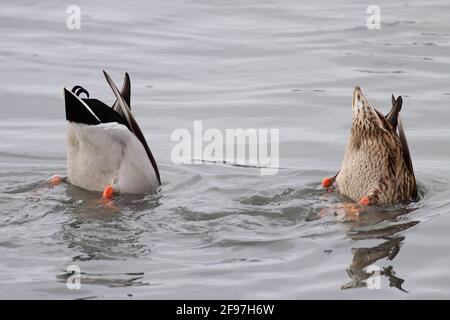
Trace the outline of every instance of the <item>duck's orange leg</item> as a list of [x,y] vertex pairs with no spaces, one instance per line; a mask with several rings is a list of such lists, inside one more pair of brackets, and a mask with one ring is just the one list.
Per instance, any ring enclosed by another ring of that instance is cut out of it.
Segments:
[[369,197],[363,197],[363,199],[362,197],[358,203],[361,205],[367,206],[371,205],[371,202]]
[[117,209],[115,205],[113,200],[114,194],[114,190],[113,186],[109,185],[106,185],[104,188],[102,195],[102,197],[96,202],[106,209],[113,211],[116,211]]
[[103,194],[102,193],[103,198],[108,200],[112,200],[114,194],[114,190],[112,186],[110,185],[108,185],[104,187]]
[[347,222],[356,222],[360,220],[360,214],[367,210],[367,207],[371,204],[369,198],[370,197],[364,197],[357,203],[346,203],[346,202],[334,204],[330,207],[322,209],[318,214],[319,218],[323,217],[327,215],[332,215],[336,216],[340,220]]
[[322,187],[327,188],[331,187],[334,182],[332,179],[333,178],[327,178],[327,177],[323,179],[322,183]]
[[365,210],[359,204],[351,203],[344,203],[343,206],[342,210],[339,210],[335,213],[338,218],[345,222],[356,222],[360,220],[360,214]]
[[336,217],[340,220],[347,222],[359,221],[360,209],[360,205],[353,203],[338,203],[334,204],[330,207],[325,208],[321,210],[318,214],[319,219],[326,216],[332,215]]
[[332,188],[336,180],[336,178],[339,172],[333,177],[325,177],[322,181],[322,187],[328,190],[330,190],[330,188]]
[[50,187],[54,187],[57,186],[63,182],[66,179],[58,175],[53,175],[47,182]]

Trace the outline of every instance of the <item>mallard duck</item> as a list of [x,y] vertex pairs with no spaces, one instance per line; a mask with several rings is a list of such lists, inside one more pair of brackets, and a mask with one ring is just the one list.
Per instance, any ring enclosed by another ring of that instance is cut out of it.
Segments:
[[[67,165],[68,181],[73,184],[82,188],[93,191],[103,191],[104,197],[110,197],[114,194],[121,193],[128,193],[141,194],[155,192],[161,184],[158,167],[143,134],[131,112],[130,105],[131,85],[128,73],[126,73],[121,93],[108,74],[104,71],[105,77],[117,100],[111,107],[96,99],[90,98],[87,90],[80,86],[75,86],[71,91],[64,88],[65,105],[67,124]],[[80,98],[83,93],[87,98]]]
[[385,116],[376,110],[362,93],[361,89],[357,86],[354,90],[352,103],[353,111],[352,127],[341,169],[333,178],[324,178],[323,187],[330,187],[333,183],[339,192],[356,202],[363,205],[388,205],[400,202],[409,202],[417,198],[417,191],[416,182],[409,150],[404,130],[399,113],[402,106],[402,98],[392,96],[392,110]]

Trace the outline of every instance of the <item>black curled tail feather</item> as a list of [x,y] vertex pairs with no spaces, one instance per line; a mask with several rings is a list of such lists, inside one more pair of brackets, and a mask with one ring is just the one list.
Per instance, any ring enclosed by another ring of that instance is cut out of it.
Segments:
[[71,91],[72,92],[77,96],[78,96],[79,98],[80,94],[84,93],[89,100],[89,92],[84,88],[81,86],[77,85],[73,87]]

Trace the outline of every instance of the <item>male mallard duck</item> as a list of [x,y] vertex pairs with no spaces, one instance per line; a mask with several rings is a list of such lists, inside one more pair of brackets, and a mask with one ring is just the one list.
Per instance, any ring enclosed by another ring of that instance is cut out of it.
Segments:
[[364,96],[360,88],[355,86],[352,99],[353,115],[352,127],[341,169],[335,177],[324,179],[323,186],[328,187],[335,182],[338,192],[363,205],[386,205],[398,202],[408,202],[417,198],[417,187],[407,141],[399,114],[402,106],[402,100],[400,96],[396,99],[392,95],[392,110],[385,116],[377,111]]
[[[89,98],[89,93],[82,87],[76,86],[70,91],[64,88],[66,118],[68,122],[67,139],[67,169],[69,182],[82,188],[93,191],[103,191],[104,197],[111,197],[112,193],[133,193],[142,194],[156,191],[160,185],[160,178],[157,164],[139,127],[130,109],[130,100],[131,88],[129,76],[126,72],[122,92],[120,92],[108,74],[104,71],[106,79],[112,89],[117,100],[111,108],[97,99]],[[88,98],[79,98],[83,92]]]

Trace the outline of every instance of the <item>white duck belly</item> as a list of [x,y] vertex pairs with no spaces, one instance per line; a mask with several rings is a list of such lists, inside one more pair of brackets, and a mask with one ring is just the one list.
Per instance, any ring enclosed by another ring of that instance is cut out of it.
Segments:
[[93,191],[103,191],[105,186],[112,185],[115,193],[146,193],[155,192],[160,185],[155,171],[141,142],[126,126],[114,122],[90,125],[68,122],[67,139],[67,156],[68,178],[71,183],[85,189]]

